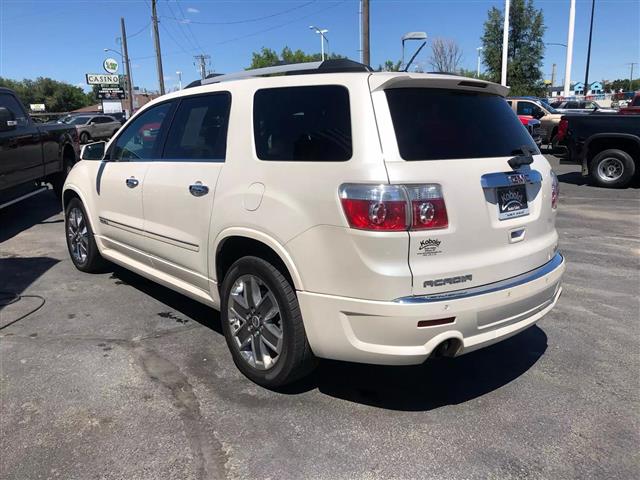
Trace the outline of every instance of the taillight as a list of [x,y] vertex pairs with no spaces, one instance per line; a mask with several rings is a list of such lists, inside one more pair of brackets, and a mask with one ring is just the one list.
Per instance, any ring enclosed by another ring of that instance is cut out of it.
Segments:
[[340,187],[340,199],[349,224],[353,228],[366,230],[385,231],[421,230],[446,228],[448,224],[448,217],[440,186],[435,184],[415,185],[381,185],[345,184]]
[[552,209],[556,209],[558,204],[559,194],[559,182],[557,176],[555,172],[551,171],[552,184],[551,203]]
[[428,184],[424,185],[409,185],[405,187],[411,204],[412,216],[412,230],[437,229],[448,227],[448,218],[445,204],[442,195],[440,186],[436,184]]
[[566,136],[568,129],[568,120],[564,118],[562,118],[559,124],[557,132],[557,141],[559,142],[563,140]]
[[406,195],[402,187],[391,185],[344,184],[340,189],[340,199],[349,224],[353,228],[367,230],[390,231],[401,231],[407,229],[407,222]]

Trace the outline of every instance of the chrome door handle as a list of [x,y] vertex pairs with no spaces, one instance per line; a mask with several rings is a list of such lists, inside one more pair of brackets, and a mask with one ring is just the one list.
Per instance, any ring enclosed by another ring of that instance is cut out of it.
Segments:
[[138,186],[139,185],[139,181],[136,178],[132,177],[127,179],[126,180],[126,185],[130,188],[134,188]]
[[206,195],[209,191],[209,187],[205,185],[204,185],[200,182],[196,182],[196,183],[189,186],[189,190],[192,195],[198,197],[200,197]]

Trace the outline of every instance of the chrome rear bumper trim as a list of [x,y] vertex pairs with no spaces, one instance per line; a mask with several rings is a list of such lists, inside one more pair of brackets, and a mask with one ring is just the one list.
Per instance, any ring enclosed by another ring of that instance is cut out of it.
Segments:
[[418,304],[461,299],[508,289],[522,285],[548,275],[561,266],[564,262],[564,258],[560,253],[556,253],[554,257],[547,263],[529,272],[497,282],[467,289],[428,295],[412,296],[402,297],[394,300],[394,303],[407,304]]

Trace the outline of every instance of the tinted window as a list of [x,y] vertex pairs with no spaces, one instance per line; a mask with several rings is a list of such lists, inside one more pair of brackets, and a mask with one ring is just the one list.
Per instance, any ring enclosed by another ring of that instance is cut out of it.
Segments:
[[117,139],[111,155],[111,158],[117,161],[130,161],[150,159],[158,156],[158,145],[157,141],[163,124],[171,108],[172,104],[168,102],[150,108],[139,115],[124,129]]
[[523,145],[537,153],[537,148],[531,137],[501,96],[452,90],[419,88],[386,89],[387,98],[401,157],[406,160],[427,160],[513,156]]
[[538,114],[542,114],[541,108],[533,103],[524,101],[519,101],[517,104],[517,115],[528,115],[535,116]]
[[178,108],[175,115],[165,143],[163,158],[170,159],[201,160],[224,160],[226,151],[227,130],[231,98],[229,93],[224,92],[215,94],[198,96],[183,99]]
[[259,90],[254,96],[254,135],[256,151],[259,158],[263,160],[303,161],[345,161],[351,158],[352,148],[349,96],[346,87],[325,85],[321,86],[275,88]]
[[13,95],[5,94],[0,94],[0,107],[4,107],[12,114],[13,118],[16,122],[16,128],[26,127],[28,124],[28,120],[25,114],[23,109],[16,99]]
[[99,123],[109,123],[114,121],[112,118],[108,117],[95,117],[93,120],[94,122]]
[[576,109],[581,108],[578,102],[574,101],[568,101],[566,107],[564,108],[571,109]]
[[66,123],[72,125],[82,125],[86,124],[89,120],[90,117],[72,117],[72,118],[65,122]]

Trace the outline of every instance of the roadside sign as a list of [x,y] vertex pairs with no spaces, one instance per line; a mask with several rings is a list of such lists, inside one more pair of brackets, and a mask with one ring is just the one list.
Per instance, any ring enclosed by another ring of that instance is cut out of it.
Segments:
[[89,85],[118,85],[120,82],[120,76],[111,74],[96,74],[86,73],[86,83]]
[[107,73],[111,74],[115,74],[118,70],[118,66],[119,67],[118,63],[115,59],[111,58],[108,58],[103,61],[103,67]]
[[111,100],[104,100],[102,103],[102,110],[104,114],[113,113],[119,113],[123,111],[122,107],[122,103],[118,100],[115,101]]
[[97,96],[98,99],[125,99],[125,92],[121,87],[117,86],[110,87],[108,86],[102,86],[99,91],[98,89]]
[[30,104],[30,110],[34,112],[44,112],[45,110],[45,104]]

